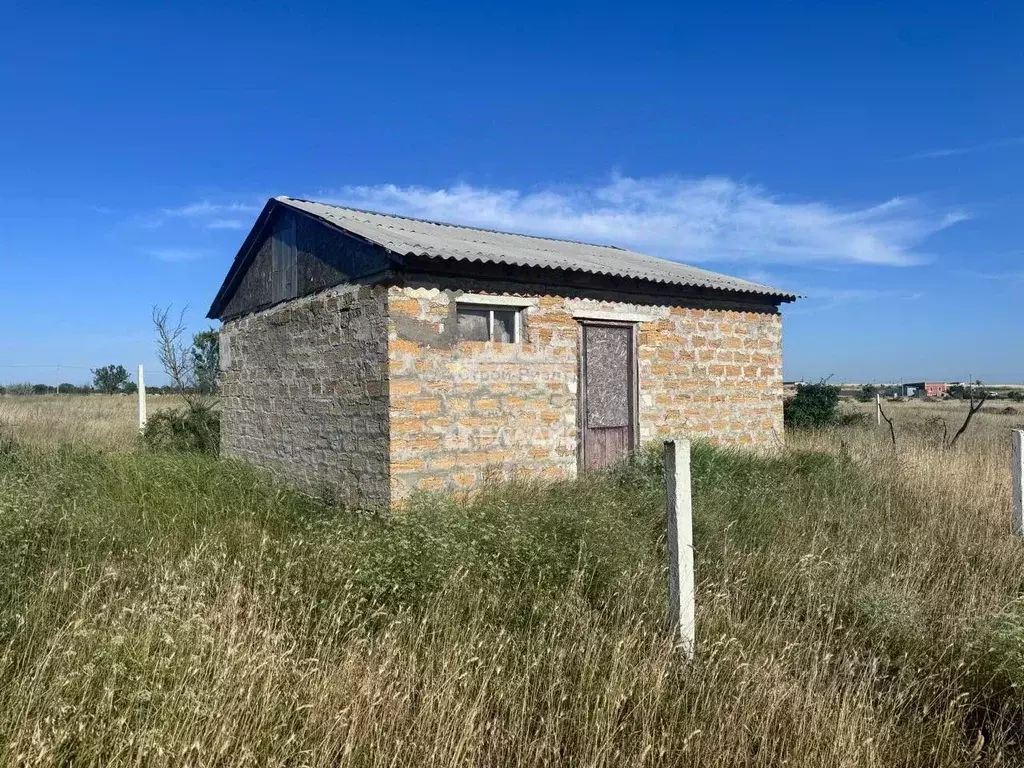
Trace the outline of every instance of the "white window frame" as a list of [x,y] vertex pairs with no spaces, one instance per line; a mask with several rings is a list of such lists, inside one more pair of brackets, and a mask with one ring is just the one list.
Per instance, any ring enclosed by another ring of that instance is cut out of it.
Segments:
[[465,293],[458,296],[456,300],[456,304],[479,305],[496,308],[505,308],[512,307],[521,308],[537,306],[539,301],[535,298],[529,298],[514,296],[478,294]]
[[[507,343],[520,344],[522,336],[523,313],[525,308],[529,304],[501,304],[493,302],[484,303],[471,300],[466,302],[462,296],[456,301],[456,313],[461,308],[483,311],[487,311],[488,329],[488,343],[497,343],[494,338],[494,311],[506,312],[510,311],[514,314],[513,333],[513,339]],[[501,297],[487,297],[492,299]]]

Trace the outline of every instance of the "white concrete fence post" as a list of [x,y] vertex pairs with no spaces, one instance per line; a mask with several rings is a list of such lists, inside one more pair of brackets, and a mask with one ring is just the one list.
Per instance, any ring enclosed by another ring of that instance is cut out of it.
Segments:
[[1011,474],[1012,488],[1012,513],[1011,518],[1012,534],[1019,536],[1024,536],[1024,430],[1012,430],[1011,443],[1012,470]]
[[139,363],[137,377],[138,403],[138,426],[140,431],[144,429],[147,420],[146,401],[146,394],[144,374],[144,369],[142,364]]
[[878,426],[881,426],[882,420],[880,400],[880,393],[876,393],[876,422]]
[[688,658],[693,658],[695,650],[695,614],[690,457],[690,441],[684,439],[664,441],[663,464],[667,504],[667,530],[669,617],[673,632],[678,631],[683,651]]

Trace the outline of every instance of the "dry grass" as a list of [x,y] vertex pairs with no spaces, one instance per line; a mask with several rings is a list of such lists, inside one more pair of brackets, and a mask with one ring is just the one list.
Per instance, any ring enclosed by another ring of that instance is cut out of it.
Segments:
[[[770,459],[699,448],[694,457],[698,586],[698,661],[688,665],[676,653],[665,627],[661,489],[655,460],[581,483],[493,487],[469,503],[422,496],[401,517],[387,522],[356,518],[289,494],[246,468],[208,458],[67,450],[6,442],[0,451],[0,760],[9,764],[145,765],[587,765],[816,766],[1021,765],[1024,670],[1024,548],[1008,536],[1008,431],[1017,418],[985,413],[957,451],[941,452],[932,416],[949,406],[892,405],[900,442],[894,456],[886,432],[871,425],[792,435],[786,454]],[[40,409],[41,416],[9,416],[26,439],[46,433],[54,412]],[[133,428],[134,411],[118,407],[110,435]]]
[[[81,446],[108,450],[125,450],[134,446],[137,435],[138,402],[136,396],[120,395],[29,395],[23,396],[0,396],[0,431],[5,431],[23,441],[34,445],[53,447],[64,445]],[[152,413],[175,404],[175,397],[150,394],[147,399],[147,410]]]

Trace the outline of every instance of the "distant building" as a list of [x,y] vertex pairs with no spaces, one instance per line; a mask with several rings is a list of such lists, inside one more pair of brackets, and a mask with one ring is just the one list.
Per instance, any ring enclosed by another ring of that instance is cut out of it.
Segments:
[[903,384],[902,391],[903,397],[945,397],[948,393],[948,385],[943,382],[913,382]]

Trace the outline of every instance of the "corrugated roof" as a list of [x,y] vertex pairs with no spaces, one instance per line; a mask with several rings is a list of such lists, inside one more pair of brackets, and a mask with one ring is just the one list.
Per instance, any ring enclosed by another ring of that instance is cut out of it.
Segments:
[[797,299],[795,294],[680,263],[645,255],[616,247],[474,228],[367,211],[281,196],[277,201],[309,214],[380,245],[397,254],[461,261],[568,270],[609,276],[647,280],[668,284],[749,293],[780,298],[785,301]]

